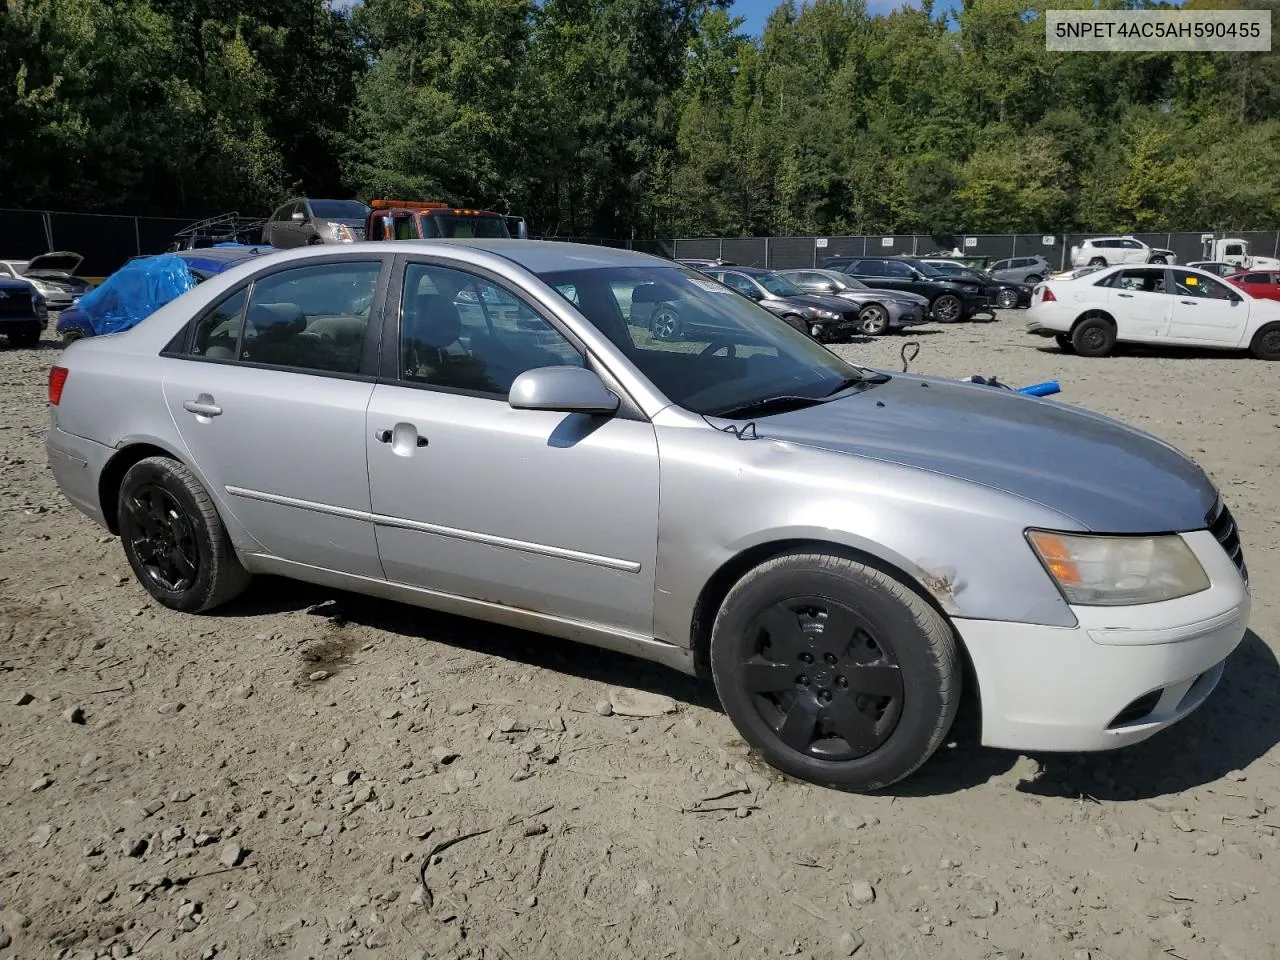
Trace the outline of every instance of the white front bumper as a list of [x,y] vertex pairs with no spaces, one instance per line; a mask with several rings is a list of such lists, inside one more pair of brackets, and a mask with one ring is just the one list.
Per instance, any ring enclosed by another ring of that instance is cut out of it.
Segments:
[[[953,620],[972,660],[977,677],[982,713],[982,741],[984,745],[1030,751],[1085,751],[1106,750],[1139,742],[1188,715],[1212,693],[1222,674],[1224,661],[1245,635],[1251,602],[1241,575],[1209,531],[1200,531],[1182,535],[1201,561],[1212,583],[1207,591],[1172,601],[1128,607],[1072,607],[1079,624],[1072,628],[962,619]],[[1123,722],[1115,722],[1118,715],[1137,699],[1156,692],[1154,704]]]

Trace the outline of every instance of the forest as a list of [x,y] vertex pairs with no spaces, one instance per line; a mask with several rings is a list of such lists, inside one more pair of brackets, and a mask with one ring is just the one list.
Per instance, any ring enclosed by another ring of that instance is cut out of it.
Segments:
[[[964,0],[955,12],[936,11],[931,1],[873,16],[862,0],[783,1],[759,37],[746,36],[726,0],[377,0],[337,10],[326,0],[8,0],[0,28],[0,67],[9,89],[0,99],[0,207],[195,217],[232,209],[263,216],[289,196],[438,199],[524,215],[535,235],[615,238],[890,233],[1137,231],[1276,228],[1280,215],[1280,53],[1047,53],[1042,10],[1096,5],[1083,0]],[[1187,0],[1184,7],[1272,7],[1267,0]],[[1151,8],[1162,4],[1102,0],[1102,6]]]

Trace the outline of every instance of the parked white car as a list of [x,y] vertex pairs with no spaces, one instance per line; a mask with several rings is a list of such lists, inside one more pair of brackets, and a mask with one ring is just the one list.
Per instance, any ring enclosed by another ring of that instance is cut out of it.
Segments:
[[1155,248],[1129,235],[1086,239],[1080,246],[1071,246],[1071,263],[1077,267],[1092,265],[1099,266],[1134,263],[1171,264],[1176,262],[1176,256],[1172,250]]
[[1055,338],[1060,348],[1087,356],[1107,356],[1119,342],[1196,346],[1229,350],[1248,349],[1256,358],[1280,361],[1280,302],[1256,298],[1206,271],[1185,267],[1148,265],[1133,267],[1108,267],[1071,279],[1052,279],[1035,287],[1027,317],[1028,333]]

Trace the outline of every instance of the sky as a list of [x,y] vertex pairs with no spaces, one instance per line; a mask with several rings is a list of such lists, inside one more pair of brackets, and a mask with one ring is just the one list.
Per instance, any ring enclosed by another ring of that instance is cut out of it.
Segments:
[[[734,0],[732,13],[745,19],[741,30],[750,35],[758,35],[763,29],[767,17],[778,4],[780,0]],[[906,5],[918,6],[916,3],[909,3],[905,0],[867,0],[868,13],[883,14]],[[935,0],[935,15],[940,14],[944,11],[958,8],[960,0]]]

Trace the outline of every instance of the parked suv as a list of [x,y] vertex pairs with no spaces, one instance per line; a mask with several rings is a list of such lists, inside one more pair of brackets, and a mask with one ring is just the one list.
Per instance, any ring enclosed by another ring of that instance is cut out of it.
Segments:
[[365,239],[365,225],[371,208],[360,201],[345,200],[295,198],[277,209],[268,219],[262,229],[262,242],[277,248],[292,248],[315,244],[355,242]]
[[1053,272],[1052,266],[1045,257],[1039,255],[1032,257],[1020,257],[997,261],[988,268],[988,272],[998,280],[1035,285]]
[[1071,261],[1074,266],[1108,266],[1126,263],[1172,264],[1176,262],[1176,256],[1172,250],[1154,248],[1131,236],[1086,239],[1081,245],[1071,247]]
[[990,312],[991,304],[979,285],[947,276],[931,265],[918,260],[906,258],[862,258],[838,257],[824,261],[824,267],[839,270],[857,278],[868,287],[917,293],[929,299],[931,317],[936,321],[949,323],[968,319],[979,312]]
[[1013,309],[1030,305],[1033,286],[1025,283],[999,280],[985,272],[962,266],[935,263],[931,265],[941,273],[951,278],[977,285],[985,296],[996,306],[1002,309]]

